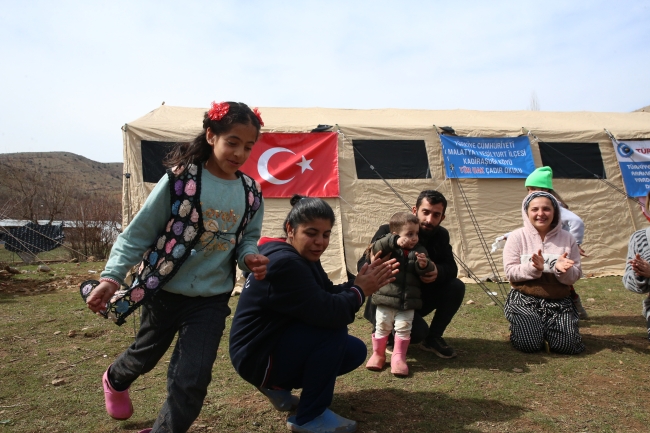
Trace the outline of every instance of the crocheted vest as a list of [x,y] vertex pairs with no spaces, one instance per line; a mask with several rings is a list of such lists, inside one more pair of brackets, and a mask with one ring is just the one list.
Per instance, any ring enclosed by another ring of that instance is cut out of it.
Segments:
[[[115,321],[120,326],[130,314],[171,280],[188,257],[193,254],[193,248],[205,231],[200,203],[202,165],[191,164],[186,167],[177,167],[166,171],[169,179],[171,202],[171,218],[165,229],[157,238],[156,242],[144,253],[143,258],[132,276],[132,282],[129,288],[117,291],[108,304],[105,316]],[[246,227],[260,207],[262,196],[260,188],[256,181],[238,170],[237,175],[241,179],[245,193],[245,209],[235,235],[235,251],[232,262],[233,288],[236,278],[236,252]]]

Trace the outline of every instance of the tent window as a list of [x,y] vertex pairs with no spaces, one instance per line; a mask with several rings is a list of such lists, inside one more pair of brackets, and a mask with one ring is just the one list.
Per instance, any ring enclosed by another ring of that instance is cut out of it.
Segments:
[[601,154],[598,143],[539,142],[539,149],[543,165],[552,167],[553,173],[553,177],[563,179],[587,179],[606,178],[606,174]]
[[166,169],[163,164],[163,160],[172,148],[175,143],[167,142],[141,140],[141,145],[143,182],[157,183],[165,173]]
[[[353,140],[354,153],[356,170],[358,179],[378,179],[382,178],[389,179],[414,179],[431,178],[425,144],[424,140]],[[374,166],[374,170],[369,167]]]

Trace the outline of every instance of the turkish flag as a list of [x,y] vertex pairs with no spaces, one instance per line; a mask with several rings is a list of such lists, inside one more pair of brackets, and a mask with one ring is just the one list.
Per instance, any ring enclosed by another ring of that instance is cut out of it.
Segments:
[[240,170],[257,180],[261,185],[264,197],[273,198],[288,198],[294,194],[298,194],[311,197],[339,197],[338,145],[338,134],[334,132],[321,132],[319,133],[264,133],[254,146],[248,159]]

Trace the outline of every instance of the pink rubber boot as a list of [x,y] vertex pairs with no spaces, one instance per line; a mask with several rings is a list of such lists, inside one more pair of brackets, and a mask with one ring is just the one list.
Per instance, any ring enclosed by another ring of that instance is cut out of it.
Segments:
[[394,348],[390,363],[391,365],[391,373],[397,376],[408,376],[409,371],[408,366],[406,362],[406,356],[407,350],[410,342],[410,338],[405,340],[400,338],[396,334],[395,339]]
[[107,369],[103,376],[102,381],[105,397],[105,404],[107,412],[111,417],[117,420],[125,420],[131,417],[133,413],[133,408],[129,394],[128,389],[120,392],[113,389],[107,377],[108,369]]
[[379,371],[383,368],[386,358],[385,353],[388,337],[386,336],[382,338],[376,339],[374,334],[372,334],[372,338],[373,352],[371,356],[366,365],[366,368],[373,371]]

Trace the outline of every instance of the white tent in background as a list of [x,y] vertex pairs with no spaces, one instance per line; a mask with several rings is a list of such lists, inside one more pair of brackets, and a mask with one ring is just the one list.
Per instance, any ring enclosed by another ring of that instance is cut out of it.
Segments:
[[[479,277],[490,276],[491,272],[476,231],[460,193],[459,181],[488,245],[498,236],[522,225],[520,207],[525,192],[523,179],[446,179],[440,141],[436,127],[449,126],[460,136],[483,137],[515,137],[530,131],[543,143],[561,143],[568,156],[572,154],[572,143],[592,143],[601,156],[606,179],[554,179],[554,186],[575,213],[582,217],[586,225],[584,248],[589,254],[582,264],[586,275],[622,275],[629,236],[633,231],[648,225],[637,203],[621,194],[624,188],[613,146],[605,128],[619,140],[650,139],[650,113],[545,112],[541,111],[487,112],[462,110],[443,111],[391,109],[366,110],[311,108],[260,108],[266,125],[262,132],[309,132],[320,124],[333,125],[332,131],[339,131],[338,148],[340,180],[340,197],[327,199],[335,211],[337,219],[330,245],[321,262],[335,282],[346,278],[346,268],[356,273],[356,262],[379,225],[385,223],[394,212],[407,209],[402,202],[381,179],[358,179],[353,142],[357,140],[423,141],[429,168],[428,177],[416,179],[387,179],[390,186],[412,206],[420,190],[437,189],[447,197],[449,204],[443,225],[449,230],[454,253]],[[199,133],[205,109],[176,107],[164,105],[123,127],[124,145],[124,171],[131,176],[125,177],[123,193],[123,221],[125,226],[141,206],[155,184],[143,181],[142,141],[165,142],[189,141]],[[263,236],[278,236],[282,234],[281,224],[289,209],[288,199],[267,199],[263,229]],[[530,139],[536,168],[542,165],[538,140]],[[494,253],[499,272],[503,273],[500,253]]]

